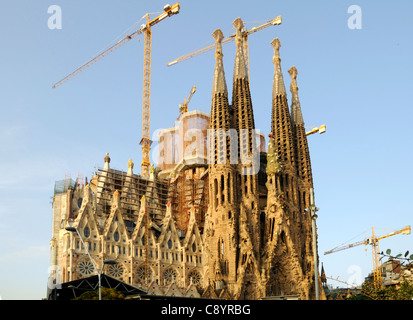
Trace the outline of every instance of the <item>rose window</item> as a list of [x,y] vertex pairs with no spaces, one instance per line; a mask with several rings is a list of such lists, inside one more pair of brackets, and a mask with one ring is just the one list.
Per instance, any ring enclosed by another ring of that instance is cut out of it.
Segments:
[[189,281],[192,281],[192,284],[196,285],[194,286],[199,286],[201,282],[201,276],[198,271],[193,271],[189,273],[188,277]]
[[165,285],[168,285],[173,282],[177,279],[177,274],[175,270],[171,269],[167,269],[164,273],[163,276]]
[[113,277],[118,278],[122,277],[123,273],[123,268],[121,264],[113,264],[115,265],[110,265],[108,269],[108,274]]
[[79,273],[83,276],[88,276],[92,274],[95,271],[94,268],[93,264],[89,261],[83,261],[78,264],[78,269]]
[[152,271],[149,267],[146,274],[145,271],[145,267],[142,266],[138,268],[137,269],[136,271],[137,283],[145,283],[146,281],[147,278],[149,282],[152,280]]

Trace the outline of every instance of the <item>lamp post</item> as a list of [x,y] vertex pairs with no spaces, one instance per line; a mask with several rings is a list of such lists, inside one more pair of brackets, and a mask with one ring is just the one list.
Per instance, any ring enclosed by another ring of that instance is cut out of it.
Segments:
[[115,260],[109,259],[103,261],[102,267],[100,271],[98,270],[96,265],[90,254],[90,253],[87,247],[84,242],[82,237],[77,228],[68,226],[70,227],[66,227],[66,230],[70,232],[76,232],[78,235],[82,243],[84,248],[85,248],[88,255],[98,275],[98,282],[99,296],[99,300],[102,300],[101,291],[101,275],[105,264],[112,265],[117,264],[117,262]]
[[310,211],[312,223],[312,236],[314,263],[314,270],[315,286],[315,290],[316,300],[319,300],[319,296],[318,273],[318,257],[317,246],[316,225],[316,220],[318,216],[317,217],[316,211],[318,210],[315,205],[314,200],[314,189],[310,187]]

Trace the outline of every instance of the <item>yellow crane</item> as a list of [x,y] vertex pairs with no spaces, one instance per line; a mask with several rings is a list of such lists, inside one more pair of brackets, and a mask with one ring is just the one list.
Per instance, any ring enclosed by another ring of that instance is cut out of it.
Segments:
[[385,235],[377,237],[375,233],[374,228],[372,228],[372,236],[360,241],[351,244],[338,246],[330,250],[325,252],[324,255],[330,254],[339,251],[347,249],[361,245],[371,245],[372,247],[373,268],[373,272],[374,284],[375,288],[380,288],[382,284],[382,278],[380,265],[379,263],[380,259],[379,244],[379,240],[381,240],[398,234],[402,234],[409,235],[411,232],[411,227],[407,226],[403,228]]
[[325,133],[326,131],[326,125],[324,124],[319,127],[313,127],[310,131],[306,132],[306,134],[307,136],[318,132],[321,134]]
[[188,112],[188,105],[192,97],[196,91],[196,86],[194,85],[191,90],[190,94],[189,94],[188,98],[185,98],[183,103],[180,103],[179,107],[180,113],[181,115],[187,112]]
[[[249,72],[249,57],[248,40],[248,36],[256,32],[266,28],[273,25],[281,25],[282,21],[281,15],[261,25],[250,30],[247,30],[244,28],[242,33],[244,48],[243,47],[245,59],[248,70]],[[209,51],[215,48],[215,44],[211,45],[199,50],[186,55],[184,55],[166,64],[168,67],[189,59],[196,56]],[[235,34],[234,34],[222,40],[222,44],[226,44],[235,40]]]
[[143,82],[143,106],[142,129],[142,138],[139,144],[142,146],[142,154],[141,175],[144,177],[149,177],[150,158],[149,155],[152,141],[150,139],[150,98],[151,76],[151,51],[152,27],[166,18],[179,13],[180,7],[180,3],[178,2],[171,6],[168,4],[163,7],[164,12],[155,18],[151,19],[150,20],[149,13],[146,14],[146,23],[141,25],[141,28],[128,35],[106,50],[90,60],[52,86],[52,88],[56,88],[65,82],[113,51],[124,44],[142,33],[144,34],[144,59]]

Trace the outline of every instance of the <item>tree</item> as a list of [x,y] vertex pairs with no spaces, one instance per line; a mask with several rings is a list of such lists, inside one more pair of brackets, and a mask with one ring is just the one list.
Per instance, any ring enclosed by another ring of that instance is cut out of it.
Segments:
[[353,300],[363,300],[367,299],[372,300],[413,300],[413,254],[409,256],[409,251],[407,251],[403,254],[392,255],[390,249],[387,249],[385,253],[381,251],[381,260],[387,257],[389,261],[399,261],[401,268],[399,284],[392,286],[376,289],[371,281],[365,281],[362,285],[361,292],[363,293],[358,296],[350,298]]
[[[117,289],[101,287],[101,290],[102,300],[122,300],[124,299],[124,295],[116,290]],[[73,300],[99,300],[99,290],[94,290],[96,291],[89,291],[85,292],[78,297]]]

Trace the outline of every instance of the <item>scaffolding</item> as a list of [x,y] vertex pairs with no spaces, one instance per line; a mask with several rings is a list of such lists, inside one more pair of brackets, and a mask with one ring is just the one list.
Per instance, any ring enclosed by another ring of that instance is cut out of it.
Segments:
[[74,190],[77,184],[75,180],[71,179],[70,175],[69,177],[65,177],[65,179],[63,180],[55,181],[54,188],[54,194],[59,194],[67,192],[69,190]]
[[113,193],[117,190],[120,194],[120,199],[122,214],[134,220],[134,216],[138,215],[140,208],[140,200],[144,195],[146,199],[146,204],[150,218],[158,225],[162,222],[165,207],[167,203],[168,193],[168,182],[160,180],[152,180],[144,178],[139,175],[128,175],[126,172],[112,169],[108,171],[98,167],[96,174],[97,178],[97,209],[104,214],[110,214]]
[[171,183],[168,199],[171,202],[173,215],[175,218],[177,228],[186,234],[189,222],[190,209],[193,207],[195,211],[195,218],[199,228],[203,228],[208,201],[208,185],[205,177],[201,179],[196,177],[190,178],[182,174]]

